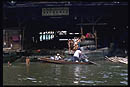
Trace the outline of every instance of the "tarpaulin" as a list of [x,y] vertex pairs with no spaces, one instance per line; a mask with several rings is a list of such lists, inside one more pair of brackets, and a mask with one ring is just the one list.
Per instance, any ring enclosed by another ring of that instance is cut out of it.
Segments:
[[15,41],[19,41],[19,39],[20,41],[19,36],[12,36],[12,40]]

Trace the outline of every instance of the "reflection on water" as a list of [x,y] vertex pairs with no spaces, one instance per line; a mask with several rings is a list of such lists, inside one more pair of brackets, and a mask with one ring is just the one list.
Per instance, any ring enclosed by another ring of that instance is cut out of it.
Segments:
[[83,69],[79,66],[77,66],[74,68],[74,72],[75,80],[72,82],[78,84],[80,80],[80,71]]
[[126,81],[122,81],[119,83],[123,84],[128,85],[128,82]]
[[77,64],[67,65],[57,64],[41,63],[35,62],[34,64],[32,61],[30,65],[26,65],[26,63],[16,63],[12,64],[9,68],[7,64],[3,64],[3,84],[6,85],[128,85],[128,74],[127,65],[123,64],[117,64],[109,62],[103,61],[98,61],[97,63],[101,64],[101,66],[91,65],[75,65]]
[[27,73],[29,73],[29,69],[30,65],[28,64],[26,64],[26,69]]

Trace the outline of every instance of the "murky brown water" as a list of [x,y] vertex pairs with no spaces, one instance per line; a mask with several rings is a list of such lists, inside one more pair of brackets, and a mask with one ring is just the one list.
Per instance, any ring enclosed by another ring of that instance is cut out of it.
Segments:
[[128,85],[128,66],[124,64],[114,63],[107,61],[98,61],[96,62],[100,65],[79,65],[75,64],[69,65],[51,64],[47,63],[33,62],[28,66],[27,67],[25,63],[15,63],[11,65],[13,66],[8,67],[8,65],[4,63],[3,66],[3,84],[6,85]]

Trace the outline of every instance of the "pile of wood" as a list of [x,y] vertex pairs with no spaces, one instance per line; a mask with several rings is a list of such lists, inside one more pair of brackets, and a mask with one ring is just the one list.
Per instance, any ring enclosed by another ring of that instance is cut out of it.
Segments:
[[113,62],[117,62],[121,63],[128,64],[128,58],[118,57],[117,56],[113,57],[107,57],[106,55],[106,59]]

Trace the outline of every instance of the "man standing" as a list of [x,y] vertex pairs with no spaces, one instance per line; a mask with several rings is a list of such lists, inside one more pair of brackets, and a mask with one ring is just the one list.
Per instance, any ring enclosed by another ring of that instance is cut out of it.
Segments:
[[70,54],[73,49],[74,41],[72,40],[68,40],[68,44],[69,52]]

